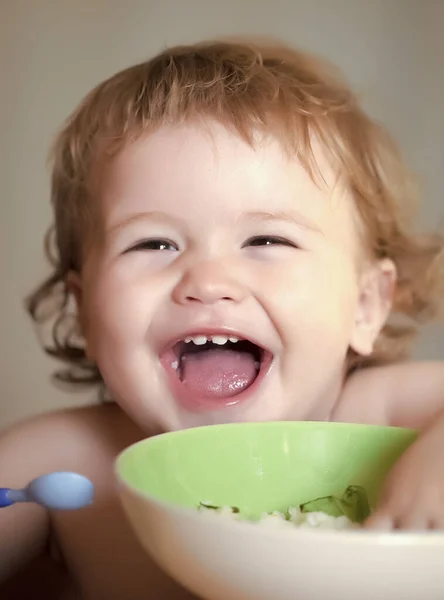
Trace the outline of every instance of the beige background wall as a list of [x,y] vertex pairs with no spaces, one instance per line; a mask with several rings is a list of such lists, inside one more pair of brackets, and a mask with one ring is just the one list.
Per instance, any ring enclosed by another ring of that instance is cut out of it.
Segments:
[[[291,42],[325,55],[339,64],[362,93],[371,112],[389,125],[404,148],[407,158],[423,180],[426,196],[422,218],[424,223],[435,224],[444,216],[442,177],[444,169],[444,35],[444,0],[45,0],[0,0],[0,270],[1,283],[0,306],[0,426],[29,414],[91,400],[93,392],[71,395],[56,389],[48,380],[53,366],[40,349],[22,306],[22,298],[47,270],[40,245],[50,218],[45,158],[51,139],[61,122],[91,87],[117,70],[145,58],[167,44],[190,41],[213,36],[246,32],[277,35]],[[419,342],[416,356],[444,358],[444,331],[433,326]]]

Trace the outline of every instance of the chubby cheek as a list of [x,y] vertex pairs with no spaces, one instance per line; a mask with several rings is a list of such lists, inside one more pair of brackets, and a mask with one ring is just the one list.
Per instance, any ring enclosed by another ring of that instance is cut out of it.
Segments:
[[145,340],[154,309],[153,303],[155,299],[147,293],[146,285],[142,286],[133,278],[121,275],[118,269],[109,269],[100,273],[99,269],[95,272],[99,274],[94,278],[90,278],[84,289],[84,297],[86,309],[86,334],[89,353],[99,364],[109,358],[136,352],[145,348]]
[[333,254],[328,257],[315,258],[311,257],[295,266],[276,273],[264,281],[267,292],[264,302],[268,305],[269,314],[273,316],[277,329],[288,347],[298,346],[308,349],[311,345],[316,352],[321,351],[319,340],[323,340],[322,346],[326,349],[330,346],[346,346],[353,326],[358,295],[357,276],[352,263],[340,259],[341,257]]
[[150,308],[149,301],[135,283],[116,277],[113,272],[103,274],[95,279],[94,284],[85,289],[85,299],[88,306],[87,321],[87,340],[88,354],[97,364],[108,390],[112,396],[132,418],[142,426],[152,417],[156,407],[150,405],[150,394],[147,398],[145,380],[149,379],[151,392],[155,398],[158,383],[152,361],[148,360],[149,346],[147,342],[147,332],[150,321]]

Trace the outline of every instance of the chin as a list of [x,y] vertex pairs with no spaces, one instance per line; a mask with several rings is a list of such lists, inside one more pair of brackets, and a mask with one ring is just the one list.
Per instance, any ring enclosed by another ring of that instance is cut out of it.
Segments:
[[[212,410],[197,410],[192,411],[183,407],[177,400],[173,400],[175,407],[175,417],[166,423],[163,418],[164,426],[171,431],[199,427],[237,423],[260,422],[288,420],[288,415],[280,411],[276,410],[277,406],[271,406],[264,402],[265,399],[257,396],[250,396],[248,403],[242,403],[234,404],[230,406],[224,405]],[[267,394],[268,397],[277,397],[272,394]]]

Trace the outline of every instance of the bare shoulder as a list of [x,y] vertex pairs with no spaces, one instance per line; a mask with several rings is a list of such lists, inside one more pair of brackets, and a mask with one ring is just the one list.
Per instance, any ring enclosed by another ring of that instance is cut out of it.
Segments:
[[439,361],[421,362],[410,361],[395,364],[359,370],[350,376],[346,382],[343,391],[335,416],[335,420],[341,420],[416,428],[421,429],[439,412],[444,410],[444,362]]
[[6,429],[0,436],[1,455],[15,466],[9,470],[7,463],[3,464],[3,478],[7,478],[9,487],[24,485],[32,478],[51,470],[76,470],[80,464],[88,465],[106,455],[114,454],[143,436],[142,433],[117,405],[108,404],[57,411],[40,415],[20,422]]
[[[159,569],[145,554],[125,518],[119,499],[117,482],[114,473],[114,459],[121,450],[146,436],[117,406],[109,404],[46,414],[15,425],[0,436],[0,469],[2,485],[20,486],[42,473],[57,470],[71,470],[79,472],[90,478],[95,488],[95,499],[93,505],[78,511],[55,511],[48,514],[36,505],[16,505],[0,514],[0,534],[2,550],[5,555],[13,554],[17,556],[15,563],[3,569],[0,554],[0,583],[22,565],[48,548],[48,541],[55,542],[55,550],[69,570],[70,577],[81,597],[114,599],[127,598],[146,598],[148,589],[153,598],[192,598]],[[9,449],[7,461],[3,453],[7,445]],[[5,536],[15,544],[5,545]],[[7,472],[2,466],[9,464]]]
[[[27,419],[12,426],[0,433],[0,485],[4,487],[20,488],[39,475],[58,470],[71,470],[81,472],[110,489],[112,479],[112,468],[114,455],[137,436],[133,425],[116,407],[106,406],[56,412]],[[33,504],[19,504],[0,512],[0,536],[2,547],[0,559],[0,582],[5,580],[24,564],[45,551],[50,535],[50,514],[40,506]],[[101,481],[97,474],[103,473]]]

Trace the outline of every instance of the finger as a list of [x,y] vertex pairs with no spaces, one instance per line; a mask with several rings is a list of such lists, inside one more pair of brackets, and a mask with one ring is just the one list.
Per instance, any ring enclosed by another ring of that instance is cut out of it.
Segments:
[[415,532],[427,531],[430,527],[430,520],[429,516],[426,512],[414,511],[400,516],[397,520],[397,528],[406,531],[417,531]]
[[428,527],[430,530],[434,530],[438,531],[440,530],[444,530],[444,515],[439,515],[429,520]]

